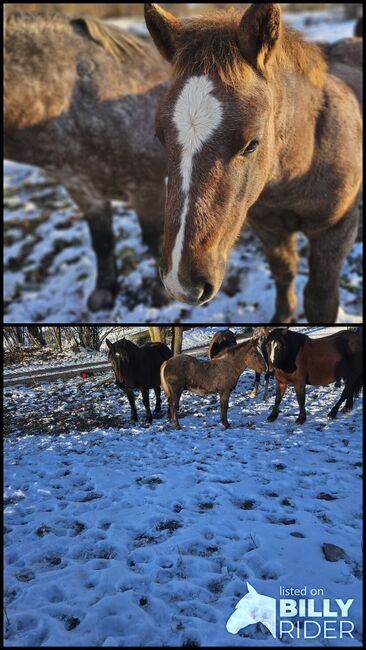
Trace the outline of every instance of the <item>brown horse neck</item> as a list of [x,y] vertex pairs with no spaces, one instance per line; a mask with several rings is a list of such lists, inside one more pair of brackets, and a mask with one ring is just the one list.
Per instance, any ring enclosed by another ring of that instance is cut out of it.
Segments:
[[234,347],[228,349],[227,353],[220,358],[228,360],[234,371],[238,376],[244,371],[247,366],[247,355],[252,345],[252,341],[247,341]]

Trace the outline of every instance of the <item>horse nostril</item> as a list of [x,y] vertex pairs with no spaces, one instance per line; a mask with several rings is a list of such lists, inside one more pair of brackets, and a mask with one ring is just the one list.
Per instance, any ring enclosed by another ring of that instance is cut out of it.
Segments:
[[203,284],[203,290],[200,299],[200,303],[204,303],[209,301],[213,296],[214,292],[214,288],[212,284],[211,284],[207,282]]

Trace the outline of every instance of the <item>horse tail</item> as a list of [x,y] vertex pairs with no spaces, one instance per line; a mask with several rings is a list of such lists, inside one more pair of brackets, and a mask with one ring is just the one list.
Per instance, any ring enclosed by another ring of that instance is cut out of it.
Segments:
[[165,373],[167,362],[166,360],[162,365],[160,371],[161,384],[166,395],[169,399],[170,394],[170,391],[165,377]]
[[353,387],[353,392],[352,390],[353,395],[353,399],[355,399],[359,397],[361,390],[363,386],[363,376],[361,373],[357,378]]

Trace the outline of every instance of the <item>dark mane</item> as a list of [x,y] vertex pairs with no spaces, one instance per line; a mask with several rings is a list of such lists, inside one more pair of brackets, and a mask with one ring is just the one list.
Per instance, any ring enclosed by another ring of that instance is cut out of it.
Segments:
[[[244,59],[239,47],[237,36],[237,32],[243,13],[234,10],[223,13],[219,12],[206,17],[185,20],[177,38],[177,50],[173,64],[175,76],[179,78],[195,75],[203,75],[218,74],[221,80],[226,84],[234,87],[246,77],[255,73],[253,69]],[[323,87],[327,66],[326,61],[319,47],[315,44],[305,42],[301,34],[297,31],[283,24],[281,41],[275,52],[274,63],[278,70],[296,70],[302,74],[314,85],[319,87]]]
[[233,356],[235,353],[239,348],[243,348],[243,349],[247,347],[256,346],[256,341],[255,341],[251,339],[249,341],[245,341],[241,343],[226,349],[219,355],[220,359],[227,355],[229,355]]

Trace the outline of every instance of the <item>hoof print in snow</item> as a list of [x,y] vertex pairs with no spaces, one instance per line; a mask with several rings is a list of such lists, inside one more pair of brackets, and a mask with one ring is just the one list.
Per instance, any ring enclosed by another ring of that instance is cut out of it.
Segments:
[[80,622],[79,618],[70,616],[67,616],[65,620],[65,627],[67,631],[70,631],[76,628],[80,623]]
[[52,567],[59,566],[61,563],[61,558],[60,558],[57,556],[45,556],[44,561],[48,566]]
[[76,521],[72,523],[71,528],[73,536],[77,536],[81,533],[86,529],[86,525],[81,522],[77,521]]
[[296,538],[305,538],[305,535],[300,532],[294,531],[295,532],[291,532],[290,535]]
[[36,534],[40,537],[42,537],[50,532],[51,532],[51,528],[47,525],[43,524],[36,530]]
[[242,502],[239,502],[238,506],[240,509],[247,510],[251,510],[255,508],[256,506],[256,502],[253,500],[252,500],[249,499]]
[[326,493],[322,492],[315,498],[322,500],[329,501],[336,500],[337,498],[336,496]]
[[35,577],[33,573],[29,571],[30,572],[21,573],[15,576],[19,582],[28,582],[34,579],[34,577]]
[[209,589],[211,593],[218,595],[222,592],[223,588],[223,585],[220,583],[215,581],[208,583],[208,589]]
[[336,562],[342,559],[346,559],[346,553],[342,548],[338,546],[333,544],[323,543],[322,548],[325,559],[330,562]]
[[136,483],[140,485],[147,485],[152,486],[157,485],[163,483],[162,479],[160,477],[156,476],[152,476],[150,477],[141,477],[138,479],[136,479]]
[[173,511],[173,512],[177,513],[181,512],[181,511],[183,508],[183,506],[179,504],[175,504],[172,509]]
[[288,498],[284,498],[281,502],[281,505],[288,506],[293,508],[294,506],[294,505]]
[[89,492],[89,493],[85,495],[82,499],[79,500],[80,503],[87,502],[94,500],[96,500],[102,498],[102,495],[94,492]]
[[158,538],[155,537],[146,533],[140,533],[142,534],[138,534],[135,538],[135,547],[138,547],[151,544],[155,544],[158,543]]
[[100,524],[99,528],[103,530],[108,530],[110,528],[111,524],[110,522],[104,522]]
[[200,644],[196,641],[189,638],[188,638],[182,643],[182,647],[200,647]]
[[145,597],[141,597],[139,601],[139,605],[142,607],[145,607],[148,603],[148,599]]
[[163,521],[159,523],[156,527],[156,529],[160,532],[167,530],[172,534],[173,532],[182,527],[181,523],[175,520],[170,520],[166,521]]
[[201,502],[203,503],[199,503],[199,506],[200,510],[209,510],[213,508],[214,507],[214,503],[212,502]]
[[274,497],[273,498],[280,496],[275,492],[268,492],[267,491],[266,496],[270,497]]

